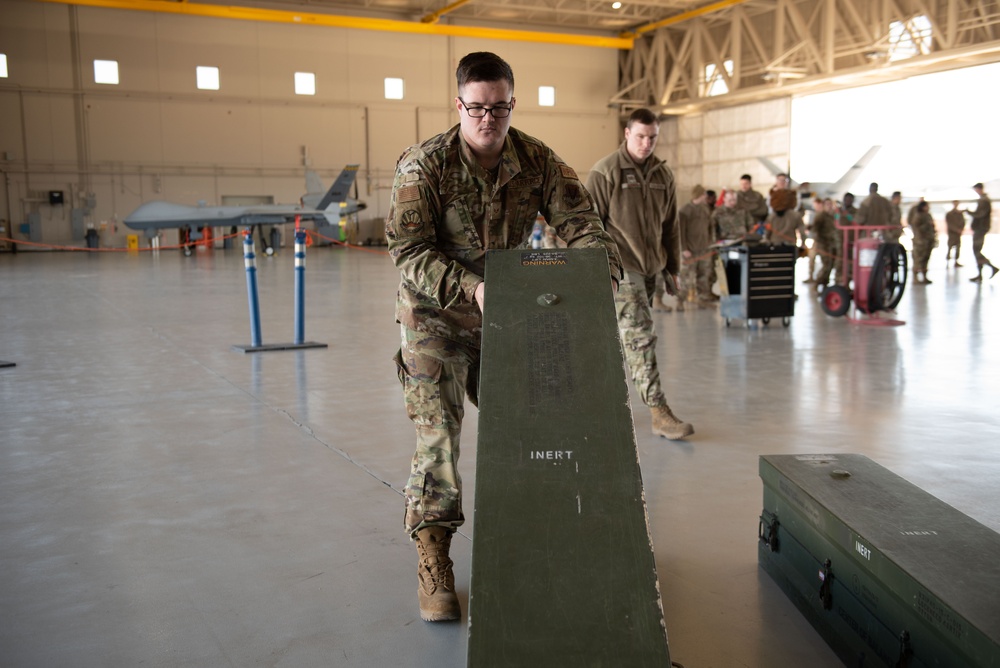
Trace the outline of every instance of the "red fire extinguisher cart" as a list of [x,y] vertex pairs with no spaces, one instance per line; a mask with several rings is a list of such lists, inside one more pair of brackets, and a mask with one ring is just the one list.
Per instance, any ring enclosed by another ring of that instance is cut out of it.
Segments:
[[[846,315],[851,322],[874,325],[901,325],[905,322],[884,316],[888,312],[892,312],[902,297],[905,286],[908,266],[906,252],[899,243],[885,241],[874,235],[881,230],[892,229],[896,226],[875,226],[841,225],[836,225],[842,235],[843,271],[839,273],[836,284],[827,287],[821,297],[822,308],[829,315],[837,317]],[[853,300],[854,312],[850,313]]]

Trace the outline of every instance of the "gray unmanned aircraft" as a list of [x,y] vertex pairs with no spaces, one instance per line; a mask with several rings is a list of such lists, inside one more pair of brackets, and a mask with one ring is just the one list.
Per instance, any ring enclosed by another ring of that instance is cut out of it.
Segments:
[[[848,191],[881,148],[880,144],[870,147],[866,153],[836,182],[805,182],[799,183],[790,179],[790,188],[798,190],[806,208],[811,208],[813,197],[839,199]],[[763,157],[756,158],[775,176],[784,172],[772,161]],[[867,186],[863,194],[867,196]]]
[[[189,242],[202,239],[201,229],[207,227],[258,228],[264,253],[270,256],[275,251],[265,238],[261,226],[294,222],[297,218],[303,221],[314,221],[318,232],[340,238],[340,223],[343,218],[366,208],[366,204],[348,196],[349,191],[356,178],[359,165],[346,166],[329,190],[324,191],[318,175],[309,169],[306,173],[307,193],[302,196],[300,205],[267,204],[246,206],[191,206],[161,201],[153,201],[142,204],[124,219],[124,224],[131,229],[144,231],[151,238],[158,230],[167,229],[187,230]],[[191,255],[191,246],[184,245],[185,255]]]

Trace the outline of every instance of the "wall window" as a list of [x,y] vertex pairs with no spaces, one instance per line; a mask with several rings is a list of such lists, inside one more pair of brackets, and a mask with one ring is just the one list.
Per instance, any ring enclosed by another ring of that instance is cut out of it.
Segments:
[[201,90],[220,90],[220,79],[219,68],[207,66],[199,66],[196,68],[197,88]]
[[7,55],[0,53],[0,78],[8,78]]
[[100,84],[106,84],[115,85],[119,84],[119,79],[118,62],[113,60],[94,60],[94,75],[95,83]]
[[316,95],[316,79],[314,73],[302,72],[294,72],[294,79],[295,93],[298,95]]
[[386,99],[394,99],[401,100],[404,96],[404,83],[402,78],[385,78],[384,83],[384,94]]
[[538,102],[539,106],[548,106],[550,107],[555,105],[555,87],[551,86],[539,86],[538,93]]

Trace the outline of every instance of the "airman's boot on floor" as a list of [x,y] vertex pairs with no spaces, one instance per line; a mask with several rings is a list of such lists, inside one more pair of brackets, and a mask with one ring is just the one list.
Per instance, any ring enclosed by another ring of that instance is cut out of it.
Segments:
[[669,407],[667,405],[651,407],[652,415],[652,432],[656,435],[664,437],[671,440],[678,440],[694,434],[694,427],[689,423],[683,422],[676,418]]
[[665,312],[669,313],[673,310],[672,307],[664,303],[662,297],[656,294],[653,301],[653,311]]
[[416,535],[416,544],[419,556],[418,575],[418,595],[421,618],[425,621],[447,621],[460,619],[460,608],[454,585],[453,562],[449,557],[451,534],[444,527],[428,527],[418,531]]

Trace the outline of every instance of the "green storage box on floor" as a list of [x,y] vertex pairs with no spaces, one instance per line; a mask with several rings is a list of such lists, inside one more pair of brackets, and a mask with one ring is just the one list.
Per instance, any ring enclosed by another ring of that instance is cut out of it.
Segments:
[[1000,668],[1000,535],[861,455],[767,455],[760,457],[760,476],[763,482],[763,508],[759,528],[759,562],[848,666]]

